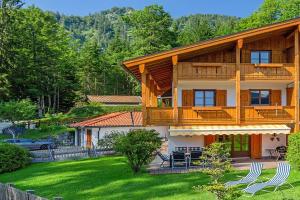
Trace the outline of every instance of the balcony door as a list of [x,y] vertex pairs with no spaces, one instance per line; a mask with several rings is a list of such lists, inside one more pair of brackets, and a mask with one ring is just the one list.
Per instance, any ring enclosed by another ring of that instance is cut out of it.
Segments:
[[232,156],[235,157],[246,157],[250,156],[250,136],[248,135],[233,135],[232,138]]

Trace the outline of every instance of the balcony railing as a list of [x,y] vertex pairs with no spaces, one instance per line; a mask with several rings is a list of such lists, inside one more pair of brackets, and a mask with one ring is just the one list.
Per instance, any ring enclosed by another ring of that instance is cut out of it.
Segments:
[[235,123],[235,119],[236,111],[235,107],[182,107],[178,108],[178,120],[179,124],[184,124],[188,125],[197,124],[222,124]]
[[162,125],[169,124],[173,124],[174,122],[174,112],[172,107],[161,108],[155,107],[147,107],[147,124],[150,125],[157,125],[164,124]]
[[267,122],[273,123],[277,123],[275,122],[282,123],[292,123],[294,119],[295,115],[295,107],[293,106],[247,106],[241,108],[241,121],[245,123],[254,123],[252,122],[259,123],[269,123]]
[[258,64],[242,63],[241,66],[241,80],[293,80],[294,76],[294,65],[293,63],[275,64],[276,63],[269,64]]
[[226,80],[231,79],[235,79],[235,71],[236,67],[235,63],[197,63],[187,62],[183,62],[178,64],[178,79],[188,79],[186,80],[195,79],[207,80],[220,79]]
[[[219,125],[236,124],[236,107],[221,107],[178,107],[178,121],[175,121],[173,108],[169,107],[167,108],[147,107],[147,124],[150,125]],[[247,106],[245,107],[241,107],[241,124],[248,124],[271,123],[293,123],[295,115],[295,106]]]
[[[230,80],[235,79],[236,73],[236,63],[206,63],[184,62],[180,62],[178,65],[178,80],[193,80],[197,79],[202,80],[216,80],[214,79],[223,80]],[[279,63],[261,64],[241,63],[240,67],[241,73],[241,80],[293,80],[294,76],[294,63]]]

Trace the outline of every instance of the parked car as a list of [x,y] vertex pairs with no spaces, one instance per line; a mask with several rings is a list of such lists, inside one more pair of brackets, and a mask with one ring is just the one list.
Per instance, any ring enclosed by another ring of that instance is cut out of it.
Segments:
[[54,142],[50,141],[36,141],[29,139],[6,139],[8,140],[4,140],[4,142],[14,144],[19,145],[30,150],[41,150],[51,148],[55,148],[57,147]]

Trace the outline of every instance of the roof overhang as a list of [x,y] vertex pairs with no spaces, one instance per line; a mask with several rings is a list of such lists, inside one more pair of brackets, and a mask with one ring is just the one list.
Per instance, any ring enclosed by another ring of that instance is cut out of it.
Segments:
[[124,69],[128,71],[135,76],[138,80],[141,80],[141,74],[139,70],[139,65],[144,64],[151,75],[161,88],[165,88],[171,84],[172,70],[172,56],[178,56],[178,60],[179,62],[188,58],[192,56],[200,55],[207,52],[214,51],[217,49],[228,48],[233,48],[238,40],[243,40],[245,43],[271,36],[278,34],[290,35],[300,24],[300,18],[295,18],[287,21],[276,23],[258,28],[248,30],[229,35],[223,36],[186,46],[171,49],[171,50],[164,51],[153,54],[140,57],[124,61],[123,64]]
[[169,130],[170,134],[170,136],[191,136],[212,135],[237,135],[242,134],[240,135],[265,134],[290,134],[291,128],[286,125],[253,125],[241,126],[236,125],[232,126],[171,126]]

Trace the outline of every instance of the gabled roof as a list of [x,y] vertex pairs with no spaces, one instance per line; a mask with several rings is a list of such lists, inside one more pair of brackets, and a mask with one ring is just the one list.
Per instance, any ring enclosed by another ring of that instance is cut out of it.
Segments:
[[194,44],[181,47],[174,48],[170,50],[160,52],[149,55],[139,57],[124,61],[123,64],[124,68],[133,74],[137,79],[141,80],[141,75],[139,71],[139,64],[145,64],[149,72],[154,79],[160,87],[163,87],[170,84],[170,80],[166,80],[166,78],[170,79],[172,72],[172,56],[178,56],[178,61],[183,60],[187,58],[192,55],[195,56],[203,53],[204,50],[226,46],[235,45],[237,40],[243,39],[245,43],[256,38],[261,38],[269,36],[274,33],[283,34],[289,34],[296,29],[296,28],[300,23],[300,17],[289,20],[272,24],[258,28],[252,29],[247,30],[233,34],[223,36],[212,39],[199,42]]
[[101,116],[91,119],[76,123],[70,124],[70,127],[133,127],[142,126],[142,113],[140,112],[114,112],[116,113],[112,113],[105,115]]
[[139,96],[105,96],[87,95],[88,101],[93,102],[103,103],[112,104],[140,104],[141,102],[141,97]]

